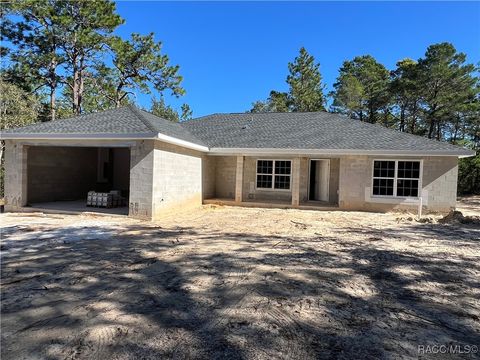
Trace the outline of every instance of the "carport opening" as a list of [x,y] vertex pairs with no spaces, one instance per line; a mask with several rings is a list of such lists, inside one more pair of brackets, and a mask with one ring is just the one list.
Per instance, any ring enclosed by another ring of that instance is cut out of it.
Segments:
[[[33,146],[28,148],[27,167],[27,177],[28,181],[27,196],[28,205],[32,207],[67,211],[89,211],[122,214],[128,214],[128,205],[130,174],[130,149],[126,147],[63,147]],[[87,206],[87,199],[88,193],[93,191],[99,193],[109,193],[113,191],[116,195],[116,199],[122,199],[107,207]]]

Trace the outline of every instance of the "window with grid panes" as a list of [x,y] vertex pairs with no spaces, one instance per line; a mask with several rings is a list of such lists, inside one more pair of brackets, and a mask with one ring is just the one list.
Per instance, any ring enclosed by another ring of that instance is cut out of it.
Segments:
[[420,170],[420,161],[377,160],[376,160],[374,161],[373,178],[373,195],[380,196],[414,197],[418,197],[419,192]]
[[269,189],[288,190],[290,189],[291,167],[291,160],[257,160],[257,169],[256,180],[257,188],[262,189]]

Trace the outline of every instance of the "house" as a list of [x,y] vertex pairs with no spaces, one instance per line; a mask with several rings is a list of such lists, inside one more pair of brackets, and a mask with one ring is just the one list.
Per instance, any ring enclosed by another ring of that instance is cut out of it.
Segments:
[[120,190],[128,199],[128,214],[133,217],[154,219],[171,210],[208,203],[240,204],[247,206],[270,206],[327,209],[383,211],[400,208],[417,208],[420,202],[425,209],[433,211],[447,211],[455,207],[457,182],[458,158],[475,155],[472,151],[445,143],[346,118],[340,115],[323,112],[301,113],[257,113],[215,114],[181,123],[173,123],[132,106],[3,131],[1,137],[5,142],[5,207],[8,212],[39,204],[46,207],[56,201],[76,201],[84,204],[89,190],[103,191]]

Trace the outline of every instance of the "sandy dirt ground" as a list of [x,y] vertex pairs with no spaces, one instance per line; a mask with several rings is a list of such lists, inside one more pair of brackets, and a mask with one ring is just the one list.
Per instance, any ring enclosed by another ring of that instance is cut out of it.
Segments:
[[[438,223],[439,215],[417,223],[413,215],[307,211],[206,206],[196,212],[174,214],[155,224],[126,218],[84,215],[1,214],[1,359],[12,359],[345,359],[476,358],[478,354],[419,355],[418,346],[444,345],[449,346],[480,345],[480,226],[478,221]],[[479,197],[461,200],[460,210],[472,216],[480,215]]]

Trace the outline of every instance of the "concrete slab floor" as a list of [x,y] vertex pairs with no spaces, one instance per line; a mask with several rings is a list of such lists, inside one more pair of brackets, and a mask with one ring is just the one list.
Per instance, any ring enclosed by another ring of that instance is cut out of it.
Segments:
[[75,200],[73,201],[59,201],[39,203],[31,203],[30,206],[23,208],[27,211],[33,210],[38,211],[53,212],[76,213],[80,213],[85,212],[106,214],[113,215],[128,215],[128,207],[107,208],[93,207],[86,207],[86,200]]

